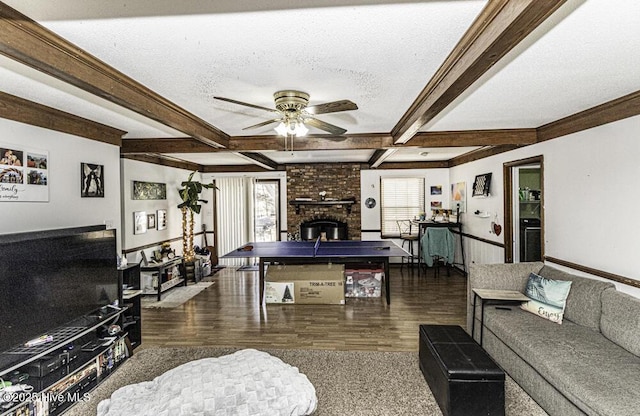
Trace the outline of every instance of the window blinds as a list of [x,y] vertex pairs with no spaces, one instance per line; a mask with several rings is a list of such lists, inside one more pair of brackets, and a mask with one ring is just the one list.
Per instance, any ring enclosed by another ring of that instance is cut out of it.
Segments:
[[399,237],[399,232],[396,221],[403,220],[412,219],[425,211],[424,205],[425,197],[424,187],[425,179],[418,177],[382,177],[381,182],[381,231],[382,237]]

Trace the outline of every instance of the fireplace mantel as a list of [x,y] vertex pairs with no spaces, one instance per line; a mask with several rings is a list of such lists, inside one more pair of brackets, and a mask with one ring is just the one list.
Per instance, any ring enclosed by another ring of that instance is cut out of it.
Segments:
[[357,201],[349,199],[350,200],[330,200],[318,201],[296,200],[291,200],[289,203],[294,206],[295,206],[296,214],[300,215],[300,207],[307,205],[344,205],[346,209],[348,214],[351,214],[352,206]]

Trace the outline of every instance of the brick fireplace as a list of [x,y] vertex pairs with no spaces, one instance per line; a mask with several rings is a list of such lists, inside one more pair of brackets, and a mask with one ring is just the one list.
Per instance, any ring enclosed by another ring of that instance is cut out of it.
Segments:
[[[313,201],[321,201],[320,192],[326,191],[325,200],[343,200],[355,197],[355,203],[349,206],[343,204],[329,205],[299,205],[297,214],[296,207],[288,203],[287,208],[288,227],[287,232],[292,235],[300,234],[300,227],[301,223],[313,220],[326,220],[346,223],[346,232],[348,240],[361,240],[360,181],[361,164],[356,163],[323,164],[295,164],[287,165],[287,200],[291,201],[297,198],[309,198]],[[335,231],[329,230],[330,236]]]

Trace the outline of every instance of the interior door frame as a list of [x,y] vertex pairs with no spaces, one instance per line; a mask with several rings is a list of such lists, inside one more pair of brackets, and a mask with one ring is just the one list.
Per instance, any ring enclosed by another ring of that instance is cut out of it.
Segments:
[[513,222],[514,216],[513,208],[514,204],[513,181],[513,172],[515,167],[537,164],[540,166],[540,209],[541,231],[541,256],[544,260],[545,249],[544,238],[544,200],[545,196],[544,187],[544,155],[536,156],[504,163],[503,168],[504,207],[504,247],[505,263],[513,263],[514,259],[514,246],[513,242],[514,232],[514,226]]

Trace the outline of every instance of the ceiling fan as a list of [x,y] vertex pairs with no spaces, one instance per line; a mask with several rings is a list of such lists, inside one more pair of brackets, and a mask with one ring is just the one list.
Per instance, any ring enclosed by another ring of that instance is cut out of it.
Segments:
[[315,115],[353,110],[358,109],[357,105],[349,100],[343,100],[325,103],[312,106],[308,106],[309,98],[309,94],[300,91],[292,90],[283,90],[274,93],[275,109],[247,103],[228,98],[220,97],[213,97],[216,99],[267,111],[279,114],[276,118],[247,127],[242,130],[246,130],[260,127],[275,123],[280,123],[275,129],[277,133],[283,136],[304,136],[308,131],[307,125],[320,129],[335,135],[343,135],[347,130],[316,118]]

